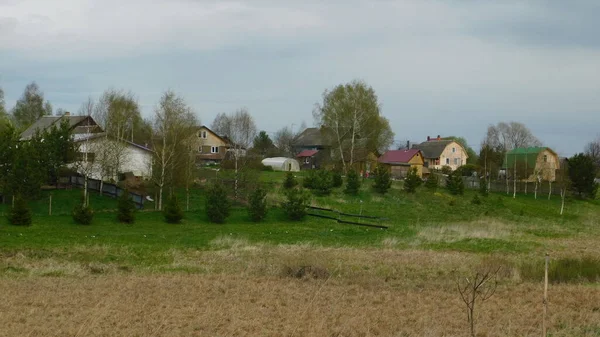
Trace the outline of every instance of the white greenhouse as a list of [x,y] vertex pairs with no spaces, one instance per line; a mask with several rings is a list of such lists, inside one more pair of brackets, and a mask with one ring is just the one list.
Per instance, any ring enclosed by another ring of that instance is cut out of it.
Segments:
[[281,157],[275,157],[273,158],[267,158],[262,160],[263,165],[272,167],[276,171],[288,171],[297,172],[301,169],[297,160],[291,158]]

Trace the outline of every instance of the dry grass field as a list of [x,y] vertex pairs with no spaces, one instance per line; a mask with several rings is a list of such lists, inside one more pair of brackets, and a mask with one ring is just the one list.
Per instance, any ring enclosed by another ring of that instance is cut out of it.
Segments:
[[[476,323],[479,336],[540,336],[541,329],[543,283],[520,276],[520,262],[524,256],[487,255],[459,252],[442,252],[419,250],[330,248],[308,245],[264,245],[223,237],[212,241],[213,251],[168,251],[173,258],[168,269],[151,267],[131,270],[111,263],[81,263],[61,261],[53,258],[32,258],[22,254],[5,257],[15,269],[28,267],[28,276],[5,274],[0,280],[0,318],[0,336],[468,336],[466,312],[455,286],[455,278],[467,276],[482,266],[500,266],[498,292],[477,310]],[[600,336],[600,288],[597,283],[550,284],[549,319],[551,336]],[[302,265],[314,268],[303,275],[297,273]],[[529,259],[544,260],[532,254]],[[100,251],[105,247],[88,247]]]

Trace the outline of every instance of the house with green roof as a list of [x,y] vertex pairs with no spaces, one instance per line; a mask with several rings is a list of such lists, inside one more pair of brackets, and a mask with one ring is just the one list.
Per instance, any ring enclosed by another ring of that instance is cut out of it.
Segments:
[[512,176],[516,175],[518,180],[529,181],[534,181],[537,179],[541,179],[545,181],[554,181],[556,178],[556,172],[560,167],[560,161],[558,155],[551,149],[547,147],[530,147],[526,148],[516,148],[507,152],[503,168],[507,170],[508,174]]

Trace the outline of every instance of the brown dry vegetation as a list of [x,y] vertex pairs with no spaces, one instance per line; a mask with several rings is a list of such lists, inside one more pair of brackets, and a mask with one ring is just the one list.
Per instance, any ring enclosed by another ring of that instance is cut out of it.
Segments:
[[[27,273],[4,274],[0,281],[0,293],[4,294],[0,306],[0,336],[465,336],[467,332],[466,313],[455,288],[454,279],[484,265],[502,266],[498,292],[477,311],[477,325],[480,336],[540,336],[543,284],[521,280],[517,266],[520,260],[540,257],[508,256],[418,250],[327,248],[308,245],[267,245],[221,237],[211,243],[213,250],[203,251],[169,250],[170,262],[167,266],[124,269],[116,263],[94,263],[68,262],[55,257],[35,258],[24,253],[4,257],[4,262]],[[600,336],[600,289],[597,285],[569,284],[550,286],[550,330],[553,336]],[[328,271],[299,278],[290,269],[297,270],[304,266]],[[104,246],[72,249],[103,251]],[[394,247],[394,239],[386,239],[383,246]],[[493,232],[506,230],[501,224]]]

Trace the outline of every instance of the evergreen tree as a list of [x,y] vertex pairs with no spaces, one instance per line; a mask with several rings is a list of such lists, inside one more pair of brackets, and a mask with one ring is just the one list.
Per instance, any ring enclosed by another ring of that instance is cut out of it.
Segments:
[[210,221],[214,223],[224,223],[226,218],[230,215],[230,203],[227,197],[227,192],[220,183],[214,183],[209,187],[207,191],[206,206],[206,213]]
[[479,184],[479,192],[482,196],[487,197],[489,194],[487,179],[484,177],[480,179]]
[[134,223],[135,219],[135,204],[128,190],[124,190],[121,194],[118,199],[118,211],[117,218],[119,222],[124,223],[130,224]]
[[392,183],[388,169],[383,165],[378,165],[375,170],[375,180],[373,186],[374,190],[381,194],[385,194],[390,188]]
[[30,226],[32,222],[32,215],[26,200],[19,196],[18,195],[15,199],[14,207],[11,208],[8,217],[9,222],[13,225],[22,226]]
[[80,203],[79,203],[74,207],[72,215],[75,223],[82,225],[90,225],[93,219],[93,210],[88,206],[83,198],[82,198]]
[[184,217],[183,210],[180,205],[175,194],[172,194],[168,200],[164,208],[163,214],[167,223],[175,224],[180,223]]
[[426,181],[424,186],[429,190],[432,191],[436,191],[439,185],[439,180],[438,175],[432,172],[433,173],[430,173]]
[[594,162],[593,158],[582,153],[581,153],[574,156],[568,160],[568,173],[571,183],[571,190],[579,195],[580,198],[595,198],[598,187],[598,184],[595,183],[595,179],[597,172],[597,168]]
[[305,188],[309,189],[313,189],[314,188],[314,184],[317,178],[316,179],[317,170],[308,170],[308,172],[304,177],[302,181],[302,186]]
[[298,187],[293,189],[289,190],[285,193],[286,198],[286,202],[282,206],[289,219],[295,221],[299,221],[303,219],[306,215],[306,208],[309,203],[309,198],[306,192]]
[[409,193],[415,193],[417,188],[422,184],[422,179],[418,176],[418,172],[416,167],[413,167],[409,169],[404,181],[404,190]]
[[464,183],[462,177],[459,172],[454,171],[449,176],[448,174],[446,186],[450,193],[454,195],[463,195],[464,193]]
[[267,192],[263,189],[259,187],[250,194],[248,208],[248,213],[252,221],[259,222],[263,220],[266,216],[268,211],[266,198]]
[[284,189],[289,189],[293,188],[298,185],[298,183],[293,173],[291,172],[287,172],[284,180],[283,185]]
[[358,174],[355,170],[351,169],[350,169],[347,174],[346,179],[346,184],[345,193],[347,194],[354,195],[358,195],[358,194],[360,190],[361,183],[360,178]]
[[332,182],[333,188],[338,188],[342,186],[343,184],[343,179],[340,171],[338,170],[334,170],[331,174],[332,178]]
[[333,180],[330,172],[326,170],[317,170],[314,176],[312,184],[313,193],[317,195],[324,196],[330,194],[333,187]]
[[480,196],[479,198],[479,194],[474,194],[473,199],[471,201],[472,204],[476,205],[480,205],[482,202]]

